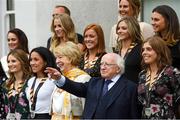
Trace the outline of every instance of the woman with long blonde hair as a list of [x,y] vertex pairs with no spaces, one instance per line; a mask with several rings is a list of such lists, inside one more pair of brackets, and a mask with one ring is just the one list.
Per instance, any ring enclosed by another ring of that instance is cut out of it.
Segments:
[[75,27],[73,22],[69,15],[65,14],[59,14],[55,16],[54,17],[51,24],[51,30],[53,34],[53,36],[51,40],[50,50],[54,53],[54,49],[59,45],[65,42],[70,41],[76,43],[77,43],[77,37],[75,31]]

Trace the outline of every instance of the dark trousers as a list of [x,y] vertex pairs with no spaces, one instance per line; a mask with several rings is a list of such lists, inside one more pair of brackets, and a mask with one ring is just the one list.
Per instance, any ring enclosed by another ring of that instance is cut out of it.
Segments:
[[41,114],[35,114],[35,118],[32,119],[51,119],[51,115],[48,114],[50,113],[43,113]]

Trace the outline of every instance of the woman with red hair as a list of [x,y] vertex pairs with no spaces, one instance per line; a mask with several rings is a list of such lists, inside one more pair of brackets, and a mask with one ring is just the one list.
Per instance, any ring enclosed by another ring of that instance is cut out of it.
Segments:
[[86,49],[85,47],[85,52],[83,56],[82,57],[80,64],[80,69],[84,70],[85,71],[92,77],[96,77],[100,76],[100,61],[102,56],[106,53],[105,50],[105,45],[104,34],[102,29],[100,25],[96,24],[90,24],[85,28],[84,33],[84,42]]

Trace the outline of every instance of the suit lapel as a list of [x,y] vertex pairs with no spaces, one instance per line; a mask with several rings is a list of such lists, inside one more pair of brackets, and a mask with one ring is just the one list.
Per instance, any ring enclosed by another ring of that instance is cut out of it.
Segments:
[[105,109],[103,110],[105,110],[112,104],[115,99],[116,101],[116,99],[123,91],[126,85],[126,80],[122,75],[117,82],[115,84],[108,92],[104,97],[103,99],[105,100],[102,101]]
[[96,94],[97,96],[96,95],[97,99],[100,99],[101,98],[102,90],[104,82],[104,81],[103,77],[99,82],[97,86]]

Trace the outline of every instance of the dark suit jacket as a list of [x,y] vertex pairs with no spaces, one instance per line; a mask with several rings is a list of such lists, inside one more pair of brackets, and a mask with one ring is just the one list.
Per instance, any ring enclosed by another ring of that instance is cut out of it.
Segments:
[[65,84],[61,88],[77,96],[86,98],[85,106],[82,118],[85,119],[93,119],[91,118],[98,119],[98,118],[105,119],[117,119],[134,118],[138,118],[137,101],[137,86],[132,82],[128,80],[123,76],[121,76],[121,77],[111,89],[102,97],[101,94],[104,82],[104,79],[100,78],[91,78],[89,82],[82,84],[84,83],[77,83],[70,80],[66,79]]

